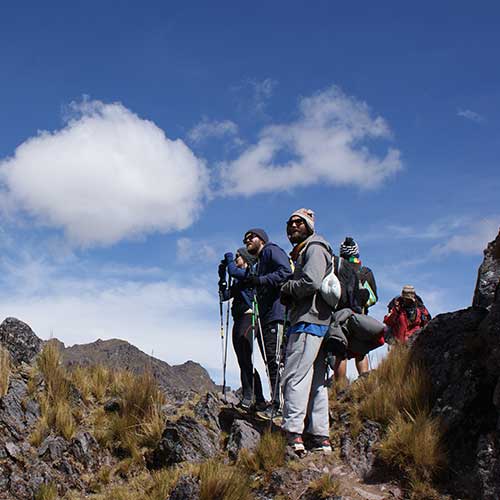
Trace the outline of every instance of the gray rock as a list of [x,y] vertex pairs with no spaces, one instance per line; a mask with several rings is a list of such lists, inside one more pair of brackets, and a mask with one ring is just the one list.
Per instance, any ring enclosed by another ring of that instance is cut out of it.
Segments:
[[478,477],[480,482],[481,492],[481,499],[486,500],[498,500],[500,497],[500,483],[498,479],[500,476],[500,459],[497,441],[494,435],[490,435],[481,437],[478,444],[476,468]]
[[18,440],[22,439],[26,426],[25,412],[23,406],[23,401],[27,396],[27,387],[25,382],[21,379],[15,377],[11,377],[8,393],[4,397],[0,399],[0,428],[3,427],[14,439]]
[[341,456],[346,463],[361,477],[367,477],[374,473],[376,458],[375,448],[381,437],[381,426],[375,422],[368,420],[364,422],[361,430],[354,440],[350,433],[344,434],[341,439]]
[[157,446],[153,451],[146,455],[146,463],[149,468],[154,469],[163,467],[186,461],[193,462],[199,462],[208,458],[214,457],[219,450],[219,444],[220,434],[211,429],[206,427],[190,417],[183,416],[175,422],[168,422],[164,431],[161,439]]
[[103,406],[105,411],[109,413],[118,412],[121,410],[121,404],[119,400],[117,399],[113,399],[106,401]]
[[71,440],[70,451],[77,460],[86,465],[92,464],[93,460],[93,452],[98,448],[98,444],[94,437],[89,433],[85,431],[82,431],[77,433],[75,437]]
[[261,435],[251,424],[243,420],[234,420],[230,432],[226,449],[230,458],[236,460],[241,450],[244,449],[251,451],[255,450],[260,440]]
[[13,443],[8,441],[5,445],[5,449],[8,454],[8,455],[17,460],[22,460],[22,457],[20,448]]
[[221,407],[221,401],[218,396],[214,393],[209,392],[203,397],[200,400],[195,406],[194,411],[195,416],[200,419],[204,421],[216,430],[220,430],[219,415]]
[[4,320],[0,327],[0,344],[4,346],[9,352],[14,363],[17,364],[24,362],[29,364],[40,351],[44,342],[39,338],[36,335],[28,325],[18,319],[9,317]]
[[167,500],[196,500],[200,498],[200,486],[198,481],[194,477],[187,475],[182,475],[179,479],[176,485]]
[[500,231],[495,240],[489,243],[484,252],[484,259],[478,271],[478,275],[473,300],[473,306],[478,307],[489,308],[495,300],[495,296],[500,280]]
[[54,461],[62,458],[63,454],[68,448],[69,444],[63,437],[57,436],[49,435],[42,443],[38,449],[38,456],[49,460]]

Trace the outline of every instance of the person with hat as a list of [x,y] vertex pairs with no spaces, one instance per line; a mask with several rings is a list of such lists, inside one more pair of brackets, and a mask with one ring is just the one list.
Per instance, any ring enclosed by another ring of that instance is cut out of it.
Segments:
[[[347,304],[347,306],[357,312],[368,314],[368,309],[376,303],[378,299],[376,281],[371,269],[362,265],[360,258],[360,251],[357,243],[351,236],[346,236],[343,242],[340,246],[340,258],[343,259],[343,265],[350,267],[357,277],[356,287],[360,290],[355,290],[355,295],[354,304]],[[360,355],[351,351],[348,356],[350,358],[354,357],[357,370],[359,375],[369,371],[369,367],[368,360],[366,355]],[[347,368],[347,359],[342,360],[338,360],[335,370],[335,378],[338,380],[346,380]]]
[[415,292],[415,288],[411,285],[405,285],[400,296],[394,298],[388,305],[388,313],[384,318],[384,322],[390,329],[389,336],[399,342],[406,343],[409,337],[422,328],[430,321],[431,316],[420,297]]
[[247,250],[257,261],[254,274],[253,272],[245,279],[244,286],[254,288],[258,305],[259,325],[262,331],[263,346],[260,335],[258,335],[259,344],[263,357],[267,362],[272,403],[265,411],[260,413],[260,417],[269,418],[280,414],[281,408],[280,388],[278,383],[279,373],[278,359],[280,354],[279,348],[283,334],[283,328],[285,316],[284,306],[280,302],[280,289],[282,284],[288,280],[291,275],[290,263],[285,251],[276,244],[270,241],[266,232],[260,228],[252,228],[245,232],[243,241]]
[[282,387],[284,398],[282,429],[287,432],[288,443],[299,456],[305,453],[303,436],[306,434],[311,444],[311,450],[328,453],[332,451],[329,439],[329,422],[326,353],[323,339],[327,332],[332,318],[332,308],[324,299],[320,291],[324,278],[332,271],[332,249],[326,240],[315,232],[315,218],[313,210],[302,208],[292,213],[287,223],[287,236],[293,247],[291,257],[295,265],[293,277],[281,287],[281,301],[288,307],[289,313],[290,327],[287,333],[287,339]]
[[250,410],[253,406],[258,410],[266,409],[266,403],[263,393],[261,381],[258,371],[253,367],[253,347],[252,312],[253,290],[243,287],[244,280],[247,278],[256,262],[255,257],[249,253],[244,246],[237,250],[235,257],[231,252],[226,253],[219,267],[219,276],[225,275],[226,269],[233,282],[228,289],[225,279],[219,281],[220,290],[223,300],[233,299],[231,310],[233,319],[232,340],[240,370],[240,377],[242,389],[242,396],[239,406],[245,410]]

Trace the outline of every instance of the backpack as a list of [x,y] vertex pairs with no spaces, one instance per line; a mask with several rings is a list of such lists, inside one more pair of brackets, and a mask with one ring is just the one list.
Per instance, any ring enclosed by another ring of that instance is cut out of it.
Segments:
[[[361,287],[367,290],[369,294],[368,300],[366,302],[364,307],[368,308],[374,305],[378,300],[376,292],[376,287],[373,274],[371,270],[364,266],[359,268],[358,273],[358,277]],[[372,281],[373,285],[370,284]],[[375,289],[372,288],[374,285]]]
[[361,286],[357,270],[353,265],[343,258],[333,255],[333,265],[335,274],[338,278],[341,286],[341,296],[337,308],[338,309],[348,308],[357,313],[361,313],[369,298],[369,292],[365,288]]

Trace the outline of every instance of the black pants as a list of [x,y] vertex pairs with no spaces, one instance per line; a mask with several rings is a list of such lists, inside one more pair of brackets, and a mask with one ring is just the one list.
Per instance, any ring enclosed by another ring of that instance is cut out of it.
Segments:
[[241,382],[243,395],[243,399],[252,400],[252,371],[254,376],[253,387],[256,403],[264,402],[261,380],[257,370],[253,369],[252,359],[253,343],[252,318],[252,314],[244,314],[234,319],[234,323],[232,333],[233,346],[236,353],[240,370]]
[[280,406],[280,386],[276,383],[279,375],[279,363],[277,358],[280,354],[278,351],[278,340],[283,334],[283,326],[282,322],[276,321],[263,325],[262,325],[264,345],[262,347],[261,335],[258,336],[258,341],[261,352],[264,358],[263,352],[265,348],[265,356],[267,359],[267,363],[271,387],[270,386],[270,391],[273,403],[278,406]]

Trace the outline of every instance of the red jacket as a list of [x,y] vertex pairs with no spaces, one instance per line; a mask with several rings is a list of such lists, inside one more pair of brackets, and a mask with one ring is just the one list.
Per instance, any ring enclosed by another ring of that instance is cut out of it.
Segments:
[[391,328],[393,337],[397,340],[404,343],[412,335],[427,324],[430,318],[430,314],[423,304],[418,304],[416,308],[416,315],[413,322],[410,321],[404,308],[397,299],[390,311],[384,318],[384,323]]

